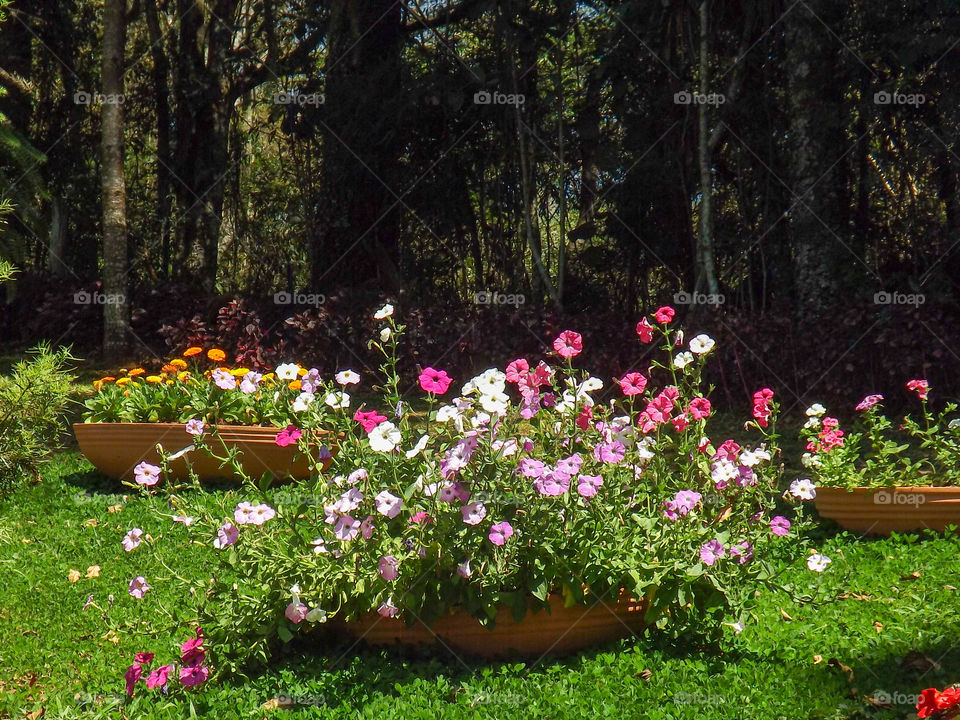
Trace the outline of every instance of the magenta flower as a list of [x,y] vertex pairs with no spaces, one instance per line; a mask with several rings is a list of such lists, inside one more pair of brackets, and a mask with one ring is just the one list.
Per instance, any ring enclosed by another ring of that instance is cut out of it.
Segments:
[[855,408],[856,411],[864,411],[874,406],[884,399],[883,395],[877,394],[865,396]]
[[136,654],[134,659],[136,663],[148,664],[152,661],[154,657],[154,653],[150,652],[140,652]]
[[141,544],[141,539],[144,533],[140,528],[133,528],[122,538],[122,546],[126,552],[130,552]]
[[655,312],[655,318],[659,324],[667,324],[671,322],[675,315],[675,310],[669,306],[662,306]]
[[725,555],[726,551],[723,545],[716,538],[703,545],[700,550],[700,557],[703,563],[709,566],[713,566],[717,560]]
[[297,442],[298,439],[302,436],[302,432],[293,425],[289,425],[276,435],[275,442],[279,447],[286,447]]
[[144,461],[138,464],[134,469],[135,480],[137,484],[148,486],[154,486],[159,480],[161,468]]
[[527,360],[522,358],[518,358],[507,365],[505,373],[506,375],[506,381],[512,383],[519,383],[527,374],[530,368]]
[[696,397],[691,400],[688,409],[688,411],[695,420],[699,420],[706,419],[709,415],[711,411],[711,404],[709,400],[703,397]]
[[195,636],[181,644],[181,663],[188,665],[198,664],[203,660],[206,651],[202,647],[204,640],[202,628],[198,627],[195,630]]
[[534,481],[534,488],[542,495],[550,497],[562,495],[568,491],[571,478],[558,470],[542,475]]
[[623,460],[625,453],[625,448],[623,444],[617,440],[613,442],[608,442],[600,443],[594,447],[594,456],[597,461],[607,463],[616,464]]
[[601,475],[578,475],[577,493],[582,497],[587,498],[595,496],[603,483]]
[[664,508],[663,516],[670,520],[676,521],[680,517],[677,511],[677,505],[675,501],[670,500],[666,500],[661,503]]
[[568,359],[572,358],[580,354],[582,350],[582,338],[580,334],[574,331],[569,330],[565,330],[554,340],[553,345],[554,350],[562,357]]
[[160,667],[151,672],[146,681],[146,685],[148,689],[154,689],[158,687],[164,687],[167,683],[169,674],[174,667],[171,663]]
[[134,687],[142,675],[142,668],[139,662],[135,662],[125,671],[124,676],[126,683],[126,692],[128,696],[133,696]]
[[447,392],[452,380],[444,370],[437,370],[431,367],[426,367],[418,377],[420,386],[424,391],[432,394],[441,395]]
[[143,576],[138,576],[129,582],[128,591],[130,595],[138,599],[142,599],[144,596],[151,588]]
[[218,537],[214,541],[214,547],[218,549],[223,549],[233,545],[237,542],[239,531],[237,527],[232,522],[225,522],[218,530]]
[[190,419],[185,425],[185,429],[186,433],[196,436],[202,435],[205,429],[204,423],[198,419]]
[[289,603],[284,612],[286,618],[293,624],[298,624],[304,620],[309,612],[309,609],[307,605],[298,601],[294,601]]
[[770,524],[771,531],[776,535],[781,537],[786,536],[789,532],[791,525],[790,521],[786,518],[782,516],[776,516],[771,519]]
[[198,666],[185,667],[180,670],[180,681],[183,686],[188,687],[198,686],[207,680],[209,673],[209,668]]
[[754,556],[753,545],[747,541],[743,541],[734,545],[730,549],[730,556],[733,558],[738,558],[738,563],[742,565],[750,561]]
[[388,555],[380,558],[378,565],[378,570],[380,575],[385,581],[394,581],[398,576],[399,561],[392,555]]
[[645,316],[636,326],[636,332],[642,343],[647,344],[651,342],[653,338],[653,332],[654,326],[650,324]]
[[354,415],[353,419],[360,424],[367,433],[369,433],[381,423],[387,420],[386,416],[380,415],[374,410],[363,412],[358,409]]
[[639,372],[629,372],[617,381],[621,388],[622,392],[625,396],[632,396],[642,394],[646,386],[647,382],[646,378]]
[[489,531],[488,538],[495,546],[502,546],[514,533],[513,529],[509,522],[503,521],[492,526]]
[[433,518],[425,511],[420,511],[410,517],[410,523],[415,525],[424,524],[429,524],[433,522]]
[[487,510],[482,502],[475,502],[462,506],[461,511],[464,524],[474,526],[480,523],[487,515]]
[[376,506],[377,512],[391,519],[396,517],[400,512],[403,503],[402,498],[395,496],[386,490],[383,490],[375,496],[374,501]]

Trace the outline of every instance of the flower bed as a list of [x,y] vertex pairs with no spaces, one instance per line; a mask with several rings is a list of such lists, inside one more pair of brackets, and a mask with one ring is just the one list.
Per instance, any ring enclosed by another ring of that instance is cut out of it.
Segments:
[[[451,614],[468,619],[471,635],[502,651],[506,612],[517,624],[529,615],[570,623],[565,632],[584,638],[572,628],[597,597],[643,598],[643,624],[674,635],[693,630],[700,638],[743,629],[760,583],[776,587],[776,568],[805,552],[805,486],[798,480],[781,496],[782,468],[775,427],[777,400],[769,388],[756,391],[743,439],[711,437],[707,426],[714,411],[700,376],[715,342],[703,333],[688,340],[673,325],[674,311],[667,306],[636,324],[637,367],[608,384],[575,365],[584,341],[571,329],[554,338],[550,358],[515,358],[503,369],[491,368],[462,384],[454,395],[454,380],[442,369],[425,367],[417,379],[420,395],[405,394],[396,366],[403,330],[388,304],[373,316],[383,326],[370,344],[384,355],[377,398],[357,407],[342,387],[361,380],[353,371],[342,370],[329,385],[311,371],[294,371],[312,387],[289,388],[285,407],[274,399],[276,415],[292,418],[282,442],[295,441],[304,452],[326,432],[341,438],[327,478],[314,473],[289,494],[248,475],[234,457],[227,459],[244,480],[238,504],[211,506],[167,476],[168,458],[140,489],[165,495],[175,511],[191,518],[196,541],[213,546],[224,565],[197,594],[196,624],[208,631],[220,667],[235,668],[252,655],[264,656],[273,640],[287,641],[304,626],[333,620],[361,633],[402,623],[444,628]],[[242,389],[217,387],[219,408],[245,404]],[[812,553],[807,566],[819,572],[828,568],[829,558]],[[145,544],[156,553],[166,552],[159,534]],[[218,439],[214,428],[197,439],[208,448]],[[130,541],[132,551],[143,544],[143,529]],[[151,596],[138,584],[137,592],[148,604]],[[602,640],[608,636],[598,632],[584,639]]]

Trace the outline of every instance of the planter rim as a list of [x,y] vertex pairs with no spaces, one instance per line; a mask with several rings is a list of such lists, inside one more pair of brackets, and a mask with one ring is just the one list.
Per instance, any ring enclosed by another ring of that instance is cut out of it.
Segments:
[[862,486],[842,487],[815,485],[818,494],[822,492],[862,493],[873,492],[889,491],[912,492],[955,492],[960,491],[960,485],[934,486],[924,485],[918,486],[896,485],[872,486]]

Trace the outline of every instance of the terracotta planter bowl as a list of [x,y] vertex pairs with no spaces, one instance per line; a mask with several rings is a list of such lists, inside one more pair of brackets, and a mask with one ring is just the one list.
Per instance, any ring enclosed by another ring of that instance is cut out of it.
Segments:
[[618,600],[607,600],[592,607],[582,606],[565,607],[561,595],[549,596],[550,611],[528,612],[520,623],[515,622],[509,609],[504,607],[499,610],[494,628],[489,630],[463,610],[438,618],[430,629],[418,622],[409,627],[400,619],[384,618],[373,612],[363,618],[341,625],[345,631],[373,646],[441,644],[454,651],[490,659],[522,655],[536,655],[572,653],[588,646],[632,636],[644,628],[644,604],[622,594]]
[[[193,438],[185,432],[184,425],[177,423],[76,423],[73,427],[81,452],[95,467],[107,476],[133,482],[133,468],[143,461],[159,465],[161,460],[155,448],[159,442],[168,453],[174,453],[191,444]],[[267,471],[279,477],[305,478],[311,474],[311,464],[301,451],[298,456],[297,445],[281,447],[274,443],[278,428],[253,426],[220,426],[221,447],[211,446],[219,455],[224,456],[223,445],[240,448],[241,454],[238,458],[245,472],[252,477],[259,477]],[[236,479],[233,469],[228,466],[220,467],[220,462],[199,449],[170,463],[170,475],[179,479],[189,477],[187,458],[201,479],[227,478]]]
[[834,520],[843,528],[866,534],[887,536],[892,532],[904,532],[928,529],[942,532],[947,525],[960,525],[960,487],[939,487],[855,488],[851,491],[841,488],[817,487],[815,504],[821,516]]

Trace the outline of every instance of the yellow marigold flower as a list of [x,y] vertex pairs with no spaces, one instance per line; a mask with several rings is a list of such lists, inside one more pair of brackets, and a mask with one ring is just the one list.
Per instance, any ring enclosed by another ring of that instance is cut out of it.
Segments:
[[223,350],[214,348],[207,352],[207,356],[211,361],[216,362],[222,362],[226,359],[226,354]]
[[263,378],[264,381],[272,381],[275,377],[275,373],[270,372],[272,373],[267,373]]
[[162,382],[163,378],[157,375],[151,375],[145,377],[146,383],[157,384]]
[[231,375],[237,377],[241,377],[249,373],[251,371],[247,368],[238,368],[229,371]]
[[142,375],[146,372],[144,368],[138,367],[128,371],[128,375],[131,377],[135,377],[141,375]]
[[183,360],[179,358],[176,358],[171,360],[169,364],[175,368],[179,370],[183,370],[187,368],[187,363]]
[[177,374],[177,379],[181,381],[183,381],[187,379],[190,375],[190,373],[185,371],[181,371],[181,372]]
[[298,376],[301,377],[305,376],[308,372],[306,369],[301,366],[298,365]]
[[94,389],[98,391],[102,389],[104,383],[100,380],[97,380],[92,383]]
[[197,355],[202,352],[202,348],[197,346],[193,346],[186,349],[183,353],[183,357],[192,357]]
[[174,381],[170,379],[168,379],[164,382],[168,385],[170,385],[174,384]]
[[121,386],[128,385],[131,381],[132,380],[128,377],[124,378],[121,378],[116,381],[116,385]]
[[301,390],[302,385],[300,380],[294,380],[289,383],[288,386],[291,390]]

